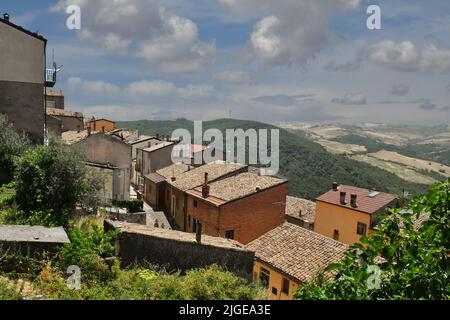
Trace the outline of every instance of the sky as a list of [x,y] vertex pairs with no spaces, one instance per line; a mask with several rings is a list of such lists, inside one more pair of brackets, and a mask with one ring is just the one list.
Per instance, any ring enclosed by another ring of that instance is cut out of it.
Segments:
[[[340,0],[77,0],[0,0],[0,11],[9,12],[12,22],[33,31],[37,31],[48,39],[48,63],[55,61],[63,67],[54,90],[65,92],[67,109],[83,112],[87,116],[105,117],[114,120],[155,120],[185,118],[193,120],[208,120],[228,117],[269,122],[287,121],[360,123],[373,122],[401,124],[432,125],[450,123],[450,0],[398,0],[392,1]],[[69,30],[66,25],[68,6],[74,4],[81,8],[81,30]],[[381,30],[367,29],[367,9],[373,3],[381,8]]]

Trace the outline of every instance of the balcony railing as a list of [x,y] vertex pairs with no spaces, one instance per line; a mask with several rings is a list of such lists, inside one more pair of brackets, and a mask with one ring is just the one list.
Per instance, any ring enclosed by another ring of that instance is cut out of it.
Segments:
[[45,86],[48,87],[54,87],[56,83],[56,74],[57,74],[56,70],[47,68],[45,72]]

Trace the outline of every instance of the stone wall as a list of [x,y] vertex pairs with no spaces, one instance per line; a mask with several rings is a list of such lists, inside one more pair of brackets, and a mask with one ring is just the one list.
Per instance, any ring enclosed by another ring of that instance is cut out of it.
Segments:
[[105,223],[105,230],[111,230],[117,228],[121,230],[117,245],[117,254],[124,265],[129,265],[136,262],[141,263],[145,262],[163,267],[165,267],[167,271],[186,270],[205,267],[215,264],[219,265],[239,276],[249,279],[252,279],[252,273],[254,257],[254,252],[248,250],[233,241],[227,240],[226,239],[203,236],[201,245],[195,242],[195,235],[176,231],[159,229],[148,227],[114,222],[106,220]]

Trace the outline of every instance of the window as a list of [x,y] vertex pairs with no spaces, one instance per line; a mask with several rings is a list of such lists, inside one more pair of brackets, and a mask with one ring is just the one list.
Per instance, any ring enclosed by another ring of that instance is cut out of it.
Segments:
[[336,229],[334,230],[333,239],[337,241],[339,240],[339,230]]
[[272,287],[272,294],[277,295],[278,294],[278,290],[274,287]]
[[290,283],[288,279],[283,278],[282,287],[282,293],[287,294],[285,295],[289,295],[289,287]]
[[234,230],[228,230],[227,232],[226,230],[225,237],[225,238],[230,239],[234,239]]
[[189,229],[191,226],[191,217],[192,216],[188,215],[188,225]]
[[261,285],[266,286],[264,287],[268,288],[270,277],[270,273],[267,269],[263,268],[260,269],[260,274],[259,279],[261,283]]
[[194,207],[198,207],[198,205],[197,200],[193,200],[193,205]]
[[367,235],[366,234],[367,229],[367,225],[363,223],[359,222],[358,221],[357,228],[357,234],[363,236]]

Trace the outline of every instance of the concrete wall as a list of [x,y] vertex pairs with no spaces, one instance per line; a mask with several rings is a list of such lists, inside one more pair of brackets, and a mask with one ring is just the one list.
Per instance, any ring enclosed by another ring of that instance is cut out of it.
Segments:
[[64,110],[65,109],[65,105],[64,103],[65,99],[63,95],[47,95],[46,98],[46,104],[47,108],[52,108]]
[[92,166],[88,166],[97,173],[96,174],[100,176],[100,177],[103,181],[103,186],[98,195],[99,195],[101,203],[106,205],[107,204],[111,204],[113,198],[114,188],[114,169],[110,169]]
[[[173,239],[164,238],[148,235],[130,232],[125,230],[121,232],[117,244],[118,255],[124,265],[129,265],[136,262],[140,263],[145,262],[166,267],[167,271],[186,270],[206,267],[216,263],[239,276],[251,279],[254,259],[254,252],[229,248],[201,244]],[[110,230],[115,228],[105,220],[105,229]]]
[[84,119],[81,117],[74,117],[57,116],[60,120],[61,118],[62,126],[62,130],[63,132],[70,131],[79,131],[84,130]]
[[6,114],[10,122],[20,131],[26,132],[33,141],[39,143],[43,142],[44,132],[44,126],[45,116],[43,92],[44,86],[41,84],[0,81],[0,113]]
[[104,164],[110,163],[113,166],[120,168],[131,168],[131,146],[115,138],[108,135],[99,133],[100,134],[94,134],[74,145],[76,147],[82,150],[86,155],[89,162]]
[[153,173],[161,169],[169,166],[173,164],[172,159],[172,152],[174,145],[171,145],[152,152],[151,153],[147,152],[142,152],[142,158],[143,156],[142,165],[142,170],[141,174],[144,176],[150,173]]
[[[0,81],[7,81],[29,83],[39,84],[44,85],[45,59],[45,42],[29,35],[19,30],[4,23],[0,23],[0,42],[1,46],[0,53]],[[43,101],[43,89],[40,93]]]
[[43,143],[44,131],[45,114],[44,105],[44,96],[45,42],[35,38],[4,23],[0,23],[0,113],[6,114],[15,127],[21,131],[25,131],[35,143]]
[[[131,168],[131,146],[115,138],[104,134],[100,133],[98,134],[94,134],[78,143],[73,146],[84,152],[89,162],[99,164],[105,164],[109,163],[112,166],[116,167],[113,172],[112,182],[113,181],[111,193],[112,193],[112,199],[119,200],[129,200],[130,196]],[[108,188],[107,192],[108,196],[110,192]]]

